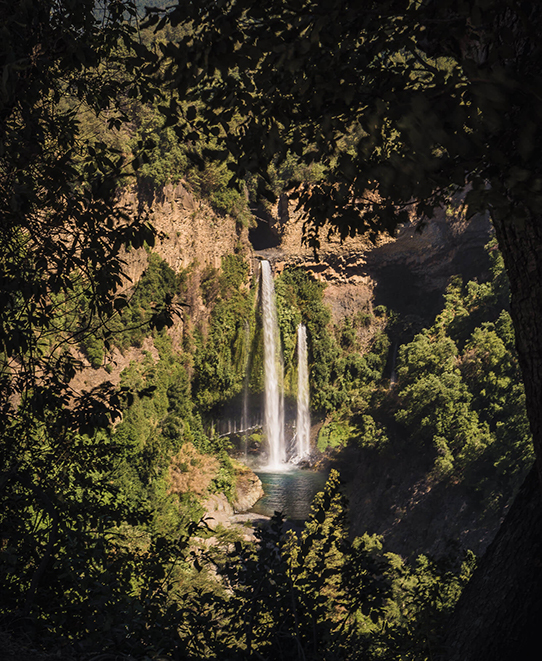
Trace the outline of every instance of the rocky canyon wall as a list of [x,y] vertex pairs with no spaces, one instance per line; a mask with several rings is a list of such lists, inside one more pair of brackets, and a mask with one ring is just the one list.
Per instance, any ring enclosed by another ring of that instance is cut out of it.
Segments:
[[[180,182],[176,185],[168,184],[159,192],[146,194],[134,187],[123,192],[119,197],[119,205],[131,216],[146,216],[156,231],[156,241],[153,250],[176,272],[195,264],[199,269],[209,265],[220,268],[222,256],[233,253],[239,246],[248,249],[248,230],[237,225],[231,217],[217,215],[207,203],[193,195],[184,183]],[[137,281],[146,268],[146,255],[143,249],[127,256],[127,274],[133,282]]]
[[[376,305],[383,305],[404,315],[416,317],[413,327],[429,324],[442,303],[442,295],[451,276],[462,273],[466,279],[479,276],[488,265],[483,247],[490,237],[491,228],[487,217],[478,217],[467,223],[462,217],[460,207],[452,213],[443,210],[419,232],[415,224],[402,228],[394,238],[382,234],[375,245],[362,236],[343,240],[323,230],[318,255],[302,242],[304,216],[284,194],[267,214],[256,214],[259,224],[266,223],[268,235],[274,236],[273,247],[269,248],[254,241],[254,231],[238,225],[232,217],[217,215],[207,203],[195,197],[184,182],[151,193],[132,187],[119,194],[118,204],[132,217],[145,217],[156,229],[155,251],[175,272],[189,268],[189,283],[186,301],[191,322],[204,327],[208,311],[198,291],[202,273],[210,267],[218,269],[224,256],[240,250],[248,260],[253,273],[257,267],[257,258],[270,259],[277,274],[287,266],[300,266],[327,285],[324,297],[331,310],[334,323],[361,310],[371,311]],[[78,386],[88,388],[104,380],[118,383],[121,371],[141,353],[141,349],[129,349],[125,354],[115,351],[108,371],[87,369],[76,380]],[[148,260],[144,248],[125,253],[126,291],[135,285],[146,268]],[[175,344],[182,338],[183,319],[179,318],[169,331]],[[155,353],[152,341],[147,340],[142,349]],[[380,331],[377,323],[372,332]],[[251,241],[260,249],[254,251]]]
[[[199,286],[202,274],[209,266],[219,270],[223,256],[239,251],[246,255],[253,269],[254,263],[247,228],[240,226],[231,216],[218,216],[205,201],[195,197],[184,183],[170,184],[159,191],[150,193],[134,186],[122,191],[118,198],[118,204],[129,217],[145,218],[156,230],[155,244],[152,249],[176,272],[189,268],[187,293],[183,313],[168,331],[175,347],[181,344],[185,320],[189,317],[191,323],[205,325],[209,312],[201,298]],[[121,372],[133,361],[141,360],[144,352],[148,352],[157,360],[158,354],[150,337],[144,340],[140,348],[133,347],[123,352],[115,347],[107,361],[107,370],[103,367],[94,370],[83,356],[79,356],[87,366],[73,379],[72,386],[77,390],[87,390],[105,381],[118,385]],[[148,259],[146,249],[128,250],[123,256],[126,262],[124,291],[128,291],[135,286],[147,267]]]
[[284,194],[265,217],[270,233],[277,238],[274,247],[259,249],[257,253],[272,261],[277,272],[288,266],[302,265],[318,279],[327,283],[325,298],[331,309],[335,321],[360,309],[383,305],[404,315],[420,316],[420,323],[430,323],[442,303],[442,296],[451,277],[460,274],[465,280],[484,276],[489,264],[484,248],[490,238],[492,230],[488,216],[476,216],[467,222],[460,199],[453,208],[439,210],[434,219],[427,221],[421,228],[416,221],[399,229],[395,237],[382,234],[374,244],[363,236],[341,240],[324,228],[321,232],[318,254],[303,243],[304,216]]

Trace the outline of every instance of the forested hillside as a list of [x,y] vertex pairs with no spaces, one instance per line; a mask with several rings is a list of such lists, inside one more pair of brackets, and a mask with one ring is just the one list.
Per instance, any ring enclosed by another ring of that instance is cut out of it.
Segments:
[[[466,187],[464,202],[447,207],[446,215],[484,210],[485,189],[498,188],[492,167],[479,176],[483,138],[467,169],[449,163],[469,150],[459,140],[453,145],[426,101],[426,92],[441,84],[448,95],[451,126],[467,126],[469,136],[499,130],[499,120],[478,126],[491,113],[482,96],[478,111],[454,96],[472,73],[458,55],[426,43],[422,22],[433,19],[430,9],[388,2],[368,13],[347,10],[325,33],[321,6],[272,3],[270,19],[252,1],[166,7],[164,2],[69,0],[12,3],[0,0],[4,24],[1,43],[0,222],[0,634],[10,659],[48,655],[68,659],[445,659],[448,622],[478,559],[499,527],[535,457],[525,402],[533,399],[533,380],[522,383],[517,346],[525,375],[527,337],[518,306],[517,271],[509,284],[500,245],[510,270],[510,245],[503,238],[503,209],[517,209],[497,196],[489,201],[497,236],[486,247],[489,264],[476,279],[450,278],[436,314],[423,313],[424,327],[390,305],[376,305],[370,294],[370,275],[340,276],[351,291],[363,285],[363,306],[329,308],[325,272],[283,252],[277,230],[275,291],[287,425],[291,431],[298,386],[297,328],[307,329],[312,433],[305,469],[330,472],[325,489],[315,497],[309,520],[291,527],[280,513],[257,528],[215,524],[210,503],[230,513],[256,478],[242,461],[266,452],[265,424],[236,435],[218,434],[215,422],[248,401],[260,415],[264,405],[264,341],[259,260],[248,233],[283,211],[281,235],[288,234],[288,197],[313,213],[304,231],[308,245],[320,246],[318,228],[346,237],[362,231],[359,266],[370,243],[405,222],[410,227]],[[512,198],[531,175],[515,169],[505,183]],[[417,128],[418,112],[426,115],[430,146]],[[318,73],[331,68],[341,74],[333,84]],[[519,151],[530,159],[524,138]]]

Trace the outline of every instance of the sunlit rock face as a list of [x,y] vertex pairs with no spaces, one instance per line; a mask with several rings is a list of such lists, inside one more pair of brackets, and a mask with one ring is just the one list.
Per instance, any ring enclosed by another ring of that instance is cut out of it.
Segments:
[[[305,215],[296,208],[296,201],[289,201],[283,196],[269,212],[269,221],[280,237],[280,244],[260,251],[261,256],[270,261],[276,274],[290,266],[301,266],[317,279],[328,284],[323,298],[330,307],[334,322],[359,311],[383,305],[405,315],[414,315],[420,318],[420,323],[429,323],[441,304],[443,294],[451,276],[459,273],[466,280],[485,276],[489,263],[484,247],[491,237],[492,228],[488,216],[475,216],[467,221],[460,199],[447,209],[437,209],[434,218],[425,222],[421,232],[416,218],[412,217],[412,222],[398,229],[395,237],[383,234],[373,243],[365,236],[348,237],[343,240],[336,234],[327,234],[330,228],[322,227],[317,258],[312,247],[303,243]],[[367,343],[382,329],[376,327],[367,329]]]

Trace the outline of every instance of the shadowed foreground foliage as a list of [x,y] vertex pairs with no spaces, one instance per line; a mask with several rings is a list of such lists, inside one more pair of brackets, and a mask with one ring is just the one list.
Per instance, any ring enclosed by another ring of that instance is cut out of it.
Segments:
[[[43,606],[33,624],[43,646],[53,645],[80,659],[94,653],[128,654],[132,658],[162,658],[172,653],[186,659],[310,659],[315,660],[353,659],[428,659],[438,649],[446,619],[472,571],[474,559],[469,555],[462,564],[451,560],[434,561],[422,554],[411,566],[393,553],[384,553],[379,537],[366,535],[351,542],[347,536],[344,501],[337,472],[332,472],[323,492],[316,496],[309,519],[300,533],[286,532],[279,513],[257,535],[257,543],[228,542],[224,554],[217,554],[217,540],[206,550],[195,552],[187,536],[173,541],[162,538],[150,540],[118,531],[115,539],[87,535],[87,551],[92,557],[86,571],[82,549],[72,549],[78,564],[62,565],[62,554],[57,561],[57,572],[47,572],[49,606]],[[74,576],[71,588],[59,579],[61,568]],[[10,623],[28,634],[29,620],[19,619]],[[61,600],[54,596],[54,586],[62,584],[66,594]]]

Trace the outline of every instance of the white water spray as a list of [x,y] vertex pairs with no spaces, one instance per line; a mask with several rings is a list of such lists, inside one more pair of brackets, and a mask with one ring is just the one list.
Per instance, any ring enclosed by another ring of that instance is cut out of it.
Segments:
[[262,308],[264,343],[265,397],[265,431],[269,447],[269,457],[268,468],[282,468],[286,460],[286,451],[284,437],[284,414],[282,388],[283,376],[283,364],[282,364],[273,279],[269,262],[264,260],[261,264],[262,284]]
[[296,452],[298,457],[302,458],[310,454],[310,421],[309,398],[309,384],[308,363],[307,340],[306,328],[303,324],[299,324],[297,330],[298,356],[298,383],[297,406],[296,441]]
[[249,428],[248,417],[248,397],[249,375],[250,353],[250,325],[247,319],[245,321],[245,342],[244,346],[245,350],[244,382],[243,397],[242,429],[244,433],[244,448],[245,464],[248,459],[248,433]]

